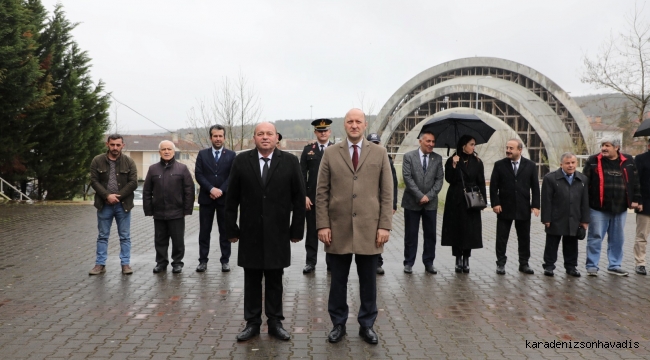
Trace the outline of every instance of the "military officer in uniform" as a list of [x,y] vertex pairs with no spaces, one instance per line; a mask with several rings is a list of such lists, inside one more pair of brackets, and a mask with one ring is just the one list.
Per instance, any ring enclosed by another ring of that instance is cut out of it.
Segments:
[[[300,163],[306,189],[306,216],[307,230],[305,246],[306,250],[306,265],[303,270],[303,274],[308,274],[314,271],[317,261],[318,244],[319,244],[316,226],[315,205],[315,200],[317,180],[321,159],[325,150],[329,146],[334,144],[329,141],[331,133],[330,126],[333,120],[327,119],[317,119],[311,123],[314,128],[314,133],[318,141],[309,144],[305,146],[301,155]],[[326,268],[329,272],[329,263]]]

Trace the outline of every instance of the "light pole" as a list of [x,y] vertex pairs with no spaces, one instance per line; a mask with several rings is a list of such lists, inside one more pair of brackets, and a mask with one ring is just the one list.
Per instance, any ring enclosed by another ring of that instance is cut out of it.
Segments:
[[310,117],[312,121],[313,119],[313,105],[310,105]]

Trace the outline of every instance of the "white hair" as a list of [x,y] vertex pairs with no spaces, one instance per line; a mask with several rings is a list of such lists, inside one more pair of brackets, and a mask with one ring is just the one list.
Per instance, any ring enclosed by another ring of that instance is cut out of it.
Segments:
[[600,144],[601,146],[605,144],[606,143],[610,143],[612,146],[621,148],[619,147],[621,146],[621,142],[620,138],[613,136],[605,136],[607,137],[603,137],[600,141]]
[[175,152],[177,150],[174,143],[170,140],[163,140],[159,143],[158,147],[160,151],[161,148],[163,143],[168,142],[172,144],[172,147]]

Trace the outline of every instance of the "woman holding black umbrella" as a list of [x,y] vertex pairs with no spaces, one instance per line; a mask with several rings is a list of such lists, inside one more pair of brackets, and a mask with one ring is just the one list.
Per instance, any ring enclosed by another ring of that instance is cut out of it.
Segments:
[[447,161],[445,165],[445,179],[450,185],[446,197],[443,219],[441,246],[452,246],[452,253],[456,258],[455,271],[469,273],[469,259],[472,249],[482,248],[482,231],[481,210],[468,209],[464,193],[463,183],[468,190],[473,187],[477,187],[482,196],[486,200],[486,189],[483,163],[475,152],[476,141],[471,135],[462,135],[457,144],[457,151]]

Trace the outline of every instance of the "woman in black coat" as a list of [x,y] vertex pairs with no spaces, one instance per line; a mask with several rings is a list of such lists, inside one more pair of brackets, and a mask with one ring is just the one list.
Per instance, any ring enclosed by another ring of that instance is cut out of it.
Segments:
[[469,259],[472,249],[482,248],[482,231],[481,210],[468,210],[464,195],[462,179],[467,188],[477,187],[486,200],[486,189],[483,163],[474,151],[476,144],[475,139],[468,135],[464,135],[459,140],[456,153],[448,159],[445,165],[445,179],[450,185],[446,197],[443,219],[441,242],[442,246],[451,246],[453,255],[456,259],[455,272],[469,272]]

